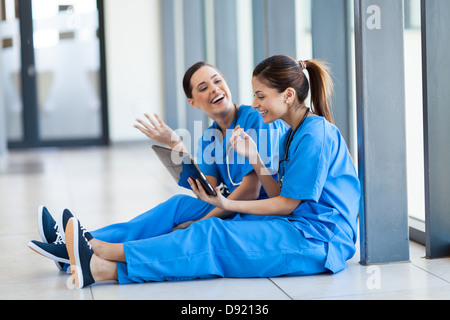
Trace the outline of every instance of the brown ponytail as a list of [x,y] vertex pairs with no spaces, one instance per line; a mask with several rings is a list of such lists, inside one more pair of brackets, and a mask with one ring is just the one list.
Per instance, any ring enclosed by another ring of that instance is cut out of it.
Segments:
[[308,71],[310,80],[311,88],[311,101],[314,107],[314,112],[321,116],[325,117],[330,123],[334,123],[331,108],[332,95],[334,94],[334,85],[331,77],[329,68],[327,64],[319,60],[312,60],[308,61],[305,61],[306,66],[306,70]]
[[[269,58],[260,63],[255,69],[253,75],[270,87],[278,90],[281,94],[288,88],[293,88],[296,92],[299,103],[303,105],[308,96],[310,87],[311,87],[311,93],[312,111],[319,115],[327,119],[330,123],[334,123],[331,108],[331,99],[334,91],[334,87],[328,66],[320,60],[298,61],[286,55],[278,55]],[[310,82],[303,71],[305,66],[309,74]]]

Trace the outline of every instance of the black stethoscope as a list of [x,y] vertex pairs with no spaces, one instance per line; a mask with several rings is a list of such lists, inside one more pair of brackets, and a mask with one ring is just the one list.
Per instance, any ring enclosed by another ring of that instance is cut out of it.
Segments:
[[287,138],[285,146],[285,158],[279,161],[278,174],[278,178],[280,190],[282,189],[283,181],[285,172],[281,173],[281,171],[282,163],[286,162],[290,162],[290,159],[288,158],[289,150],[291,144],[297,132],[303,124],[307,118],[310,112],[310,108],[307,108],[307,110],[303,118],[299,124],[295,129],[290,132]]

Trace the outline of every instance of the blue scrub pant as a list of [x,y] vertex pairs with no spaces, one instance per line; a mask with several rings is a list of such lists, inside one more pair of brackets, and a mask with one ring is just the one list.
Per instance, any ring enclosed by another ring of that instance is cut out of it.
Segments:
[[327,244],[313,239],[306,239],[298,229],[285,217],[271,216],[258,216],[238,214],[233,218],[225,220],[213,218],[194,223],[187,229],[171,232],[173,227],[183,222],[200,219],[215,207],[197,199],[183,195],[174,197],[127,223],[113,225],[90,233],[96,239],[107,242],[124,244],[126,263],[117,263],[118,280],[120,284],[156,281],[174,281],[216,277],[248,278],[263,277],[273,277],[285,275],[305,275],[326,272],[325,263],[327,256]]

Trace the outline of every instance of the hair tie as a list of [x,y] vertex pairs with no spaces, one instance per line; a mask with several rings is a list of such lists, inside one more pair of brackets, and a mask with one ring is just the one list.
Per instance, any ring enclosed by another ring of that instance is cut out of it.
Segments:
[[302,60],[300,60],[299,63],[302,68],[302,71],[307,69],[306,62]]

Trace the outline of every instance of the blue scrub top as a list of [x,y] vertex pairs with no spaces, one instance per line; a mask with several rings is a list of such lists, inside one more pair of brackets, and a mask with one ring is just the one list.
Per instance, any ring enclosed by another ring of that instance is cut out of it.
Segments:
[[[196,160],[200,168],[205,175],[217,177],[219,184],[224,183],[228,188],[231,194],[238,186],[234,184],[240,184],[244,177],[254,170],[252,164],[245,157],[238,155],[230,145],[230,140],[234,129],[238,124],[255,141],[262,159],[269,171],[276,177],[279,158],[278,154],[279,150],[279,142],[282,136],[286,133],[287,129],[283,122],[279,120],[270,124],[265,124],[258,111],[249,106],[241,105],[238,110],[238,120],[236,125],[234,120],[223,139],[222,134],[218,125],[214,122],[212,126],[208,128],[199,142],[199,146]],[[267,198],[265,191],[261,188],[260,198]]]
[[[302,200],[300,204],[288,218],[302,233],[306,238],[313,239],[328,243],[328,255],[325,267],[335,273],[342,271],[345,267],[345,261],[354,256],[357,237],[357,220],[361,190],[355,167],[353,163],[346,144],[337,127],[330,123],[323,117],[314,116],[306,119],[294,138],[290,146],[285,172],[281,193],[283,197]],[[286,134],[280,142],[280,156],[285,157],[285,147],[288,134]]]

